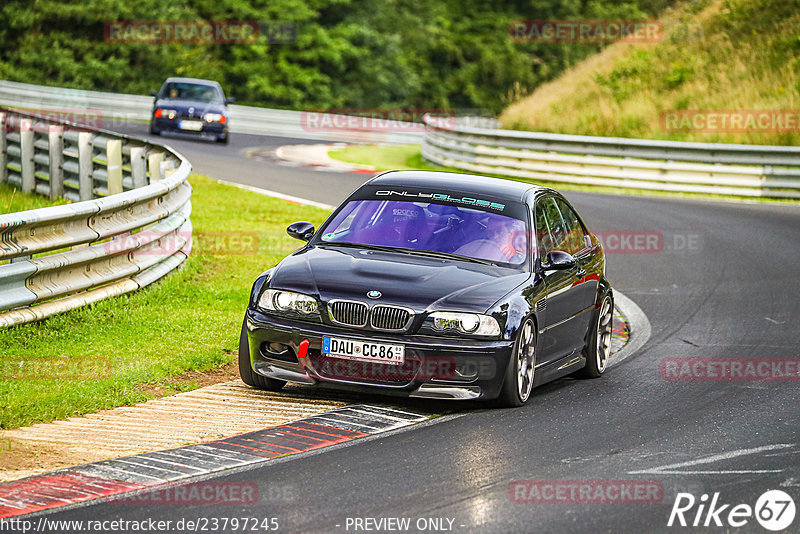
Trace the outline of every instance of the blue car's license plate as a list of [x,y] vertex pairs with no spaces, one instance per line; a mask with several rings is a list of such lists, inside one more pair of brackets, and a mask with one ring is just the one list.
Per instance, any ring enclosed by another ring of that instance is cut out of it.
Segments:
[[185,130],[196,131],[200,131],[203,127],[203,123],[200,121],[195,121],[183,120],[179,122],[179,129]]
[[404,345],[377,343],[367,341],[351,340],[335,337],[323,336],[322,354],[333,357],[362,361],[377,362],[399,365],[404,362]]

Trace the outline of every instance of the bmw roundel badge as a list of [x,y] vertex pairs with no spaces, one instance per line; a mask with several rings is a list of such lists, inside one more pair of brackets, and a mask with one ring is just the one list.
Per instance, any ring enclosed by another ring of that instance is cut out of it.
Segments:
[[372,290],[367,293],[368,298],[375,299],[382,297],[382,293],[379,291],[375,290]]

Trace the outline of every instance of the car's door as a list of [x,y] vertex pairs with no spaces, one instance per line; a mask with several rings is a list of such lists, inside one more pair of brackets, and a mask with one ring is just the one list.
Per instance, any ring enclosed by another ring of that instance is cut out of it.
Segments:
[[[573,208],[562,198],[556,197],[556,203],[558,207],[568,234],[564,250],[572,255],[576,262],[577,270],[576,274],[578,278],[576,287],[581,296],[582,308],[589,308],[595,304],[599,280],[596,249],[592,244],[587,232]],[[589,317],[583,317],[582,320],[589,321]]]
[[544,293],[545,297],[544,324],[539,325],[541,340],[540,363],[544,364],[557,360],[574,352],[583,346],[583,340],[588,324],[580,312],[584,309],[582,292],[577,283],[579,279],[577,266],[565,270],[543,269],[541,266],[549,251],[558,250],[568,252],[570,236],[566,228],[555,198],[550,195],[537,200],[534,210],[534,219],[539,257],[536,267],[540,269],[545,283]]

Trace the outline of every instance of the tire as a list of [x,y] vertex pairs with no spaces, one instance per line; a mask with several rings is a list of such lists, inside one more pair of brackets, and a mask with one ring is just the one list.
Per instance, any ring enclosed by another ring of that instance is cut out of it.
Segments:
[[160,137],[160,131],[154,127],[152,123],[151,124],[149,130],[150,134],[153,135],[159,135]]
[[610,349],[613,319],[613,297],[608,293],[603,299],[596,318],[590,325],[590,331],[587,336],[589,340],[582,353],[586,360],[586,366],[572,375],[580,378],[599,378],[607,367],[610,355]]
[[532,319],[528,318],[522,324],[518,331],[517,337],[501,391],[496,403],[502,407],[519,407],[527,403],[530,398],[535,375],[536,351],[536,328]]
[[224,137],[219,137],[217,138],[217,142],[224,145],[228,145],[229,143],[229,135],[227,134],[226,133]]
[[239,343],[238,363],[240,376],[243,382],[249,386],[268,391],[278,391],[283,388],[286,382],[262,376],[254,372],[251,366],[249,345],[246,330],[245,323],[243,322]]

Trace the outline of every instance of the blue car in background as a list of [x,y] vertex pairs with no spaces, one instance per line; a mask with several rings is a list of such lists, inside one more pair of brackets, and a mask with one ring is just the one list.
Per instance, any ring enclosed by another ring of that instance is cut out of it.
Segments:
[[229,138],[229,112],[227,105],[234,102],[234,98],[226,98],[220,84],[214,81],[190,78],[171,77],[166,80],[159,91],[151,93],[155,100],[151,116],[150,133],[157,136],[164,132],[191,134],[213,139],[227,145]]

